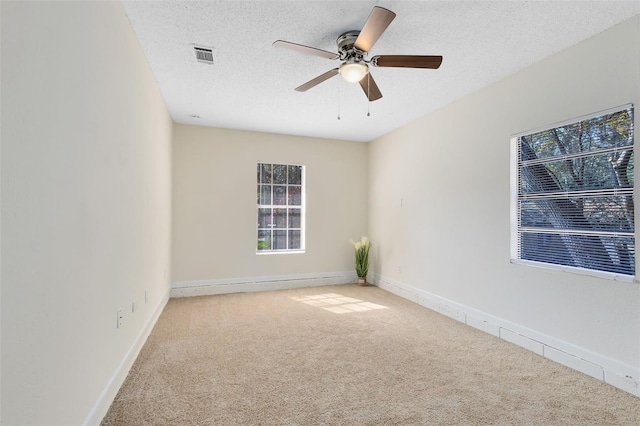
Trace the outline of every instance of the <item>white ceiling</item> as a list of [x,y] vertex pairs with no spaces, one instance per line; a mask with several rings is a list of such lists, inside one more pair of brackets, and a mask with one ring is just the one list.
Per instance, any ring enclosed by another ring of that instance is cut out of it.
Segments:
[[[124,1],[124,7],[159,85],[174,121],[179,123],[359,141],[369,141],[577,43],[640,12],[640,1],[422,1]],[[388,68],[372,68],[372,73],[384,97],[369,105],[360,85],[347,83],[337,76],[303,93],[295,92],[294,88],[339,65],[337,61],[272,47],[272,43],[279,39],[336,52],[335,38],[347,31],[361,29],[372,9],[376,5],[392,10],[398,15],[372,49],[369,56],[391,54],[441,55],[445,58],[439,70]],[[196,62],[193,45],[213,47],[215,64],[211,65]]]

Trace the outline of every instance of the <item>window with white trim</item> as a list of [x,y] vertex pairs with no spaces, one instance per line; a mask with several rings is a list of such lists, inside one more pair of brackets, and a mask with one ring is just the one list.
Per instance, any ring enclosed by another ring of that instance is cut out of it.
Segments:
[[299,252],[304,250],[304,203],[305,199],[304,186],[304,166],[264,163],[257,163],[257,253],[287,252]]
[[615,278],[633,277],[635,272],[634,179],[634,132],[633,105],[622,107],[566,122],[551,128],[514,136],[512,140],[512,221],[511,258],[514,263],[527,263]]

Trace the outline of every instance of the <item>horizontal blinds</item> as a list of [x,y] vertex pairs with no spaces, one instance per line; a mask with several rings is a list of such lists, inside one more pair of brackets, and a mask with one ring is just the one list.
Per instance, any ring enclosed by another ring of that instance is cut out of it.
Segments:
[[608,272],[625,275],[635,275],[634,259],[635,249],[633,236],[627,237],[620,236],[590,235],[578,235],[567,233],[542,233],[522,231],[520,235],[520,259],[539,262]]
[[517,197],[517,228],[514,236],[517,259],[635,276],[634,182],[633,107],[620,110],[533,134],[516,137]]

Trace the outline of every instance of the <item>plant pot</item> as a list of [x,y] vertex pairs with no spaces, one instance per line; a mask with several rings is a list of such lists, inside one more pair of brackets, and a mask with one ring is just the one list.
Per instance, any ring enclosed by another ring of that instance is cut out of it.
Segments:
[[358,277],[358,285],[361,286],[367,286],[367,284],[366,277]]

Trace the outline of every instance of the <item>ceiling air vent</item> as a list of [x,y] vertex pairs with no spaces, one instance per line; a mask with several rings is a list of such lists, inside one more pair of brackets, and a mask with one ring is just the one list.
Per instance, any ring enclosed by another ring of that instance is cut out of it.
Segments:
[[194,49],[196,56],[197,61],[200,62],[209,64],[213,64],[214,62],[212,49],[208,48],[200,47],[194,47]]

